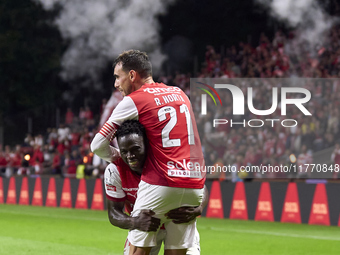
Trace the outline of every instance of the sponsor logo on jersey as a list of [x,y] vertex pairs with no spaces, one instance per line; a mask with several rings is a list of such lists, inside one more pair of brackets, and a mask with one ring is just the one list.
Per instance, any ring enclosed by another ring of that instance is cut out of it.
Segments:
[[104,184],[106,185],[106,189],[109,191],[115,191],[116,193],[116,189],[117,190],[115,186],[110,184]]
[[175,177],[183,177],[198,178],[202,178],[201,172],[197,171],[180,170],[168,170],[168,176]]
[[193,162],[189,160],[184,159],[181,161],[168,161],[167,164],[169,170],[175,169],[180,170],[193,170],[200,171],[202,167],[201,166],[199,162]]
[[181,92],[181,89],[177,87],[154,87],[152,88],[147,88],[142,91],[147,92],[152,94],[159,93],[179,92]]
[[126,196],[130,196],[136,199],[137,199],[137,194],[135,194],[137,193],[133,194],[129,192],[125,193],[128,195]]
[[108,168],[108,169],[110,176],[111,178],[111,176],[113,173],[113,171],[112,173],[110,168]]
[[122,190],[126,192],[133,191],[138,191],[138,188],[126,188],[122,187]]

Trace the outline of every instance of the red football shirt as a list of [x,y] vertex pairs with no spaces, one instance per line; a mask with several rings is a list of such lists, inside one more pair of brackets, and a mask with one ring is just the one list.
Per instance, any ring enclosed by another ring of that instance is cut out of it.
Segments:
[[145,127],[149,144],[146,161],[143,169],[142,180],[150,184],[164,186],[186,188],[203,188],[205,179],[205,175],[204,160],[196,124],[189,99],[186,95],[180,88],[166,85],[161,83],[144,84],[140,89],[124,97],[124,99],[117,105],[108,121],[109,126],[116,125],[121,125],[124,120],[131,119],[137,119]]
[[137,197],[138,186],[141,177],[137,174],[133,172],[123,160],[120,158],[112,164],[109,164],[105,171],[104,176],[104,181],[106,193],[106,197],[111,201],[120,202],[125,201],[125,207],[128,213],[131,214],[134,205]]
[[[127,212],[131,215],[137,196],[138,187],[141,177],[130,169],[126,163],[120,158],[113,163],[115,164],[109,164],[105,170],[104,176],[104,180],[106,195],[107,198],[112,201],[117,202],[125,201],[125,208]],[[164,229],[164,223],[161,227],[161,229]]]

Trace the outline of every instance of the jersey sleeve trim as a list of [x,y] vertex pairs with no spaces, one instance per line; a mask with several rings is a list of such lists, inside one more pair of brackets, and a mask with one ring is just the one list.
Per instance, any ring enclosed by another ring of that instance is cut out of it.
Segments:
[[118,126],[113,123],[107,122],[106,122],[99,132],[102,135],[107,139],[110,141],[114,136],[116,131],[118,127]]

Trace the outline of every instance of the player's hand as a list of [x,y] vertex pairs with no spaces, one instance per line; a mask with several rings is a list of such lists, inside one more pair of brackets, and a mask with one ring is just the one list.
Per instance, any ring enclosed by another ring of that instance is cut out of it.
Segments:
[[152,217],[155,213],[151,210],[141,210],[141,211],[139,215],[140,216],[134,217],[134,229],[136,229],[147,232],[157,231],[160,225],[160,219],[153,217]]
[[167,216],[168,219],[172,219],[175,224],[187,223],[195,219],[196,217],[201,215],[202,213],[202,208],[201,206],[193,207],[188,206],[185,206],[170,210],[169,212],[164,215]]

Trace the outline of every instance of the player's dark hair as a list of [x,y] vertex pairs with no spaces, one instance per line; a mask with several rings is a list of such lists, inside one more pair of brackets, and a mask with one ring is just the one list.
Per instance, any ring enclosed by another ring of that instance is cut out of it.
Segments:
[[122,123],[122,124],[117,130],[116,135],[117,139],[120,137],[132,134],[136,134],[143,137],[145,142],[147,141],[146,132],[144,126],[137,120],[127,120]]
[[122,64],[122,69],[124,72],[128,72],[132,70],[136,71],[141,77],[142,78],[146,78],[150,76],[152,76],[152,66],[148,56],[145,52],[142,52],[138,50],[132,50],[125,51],[119,55],[116,59],[113,64],[113,70],[118,63]]

